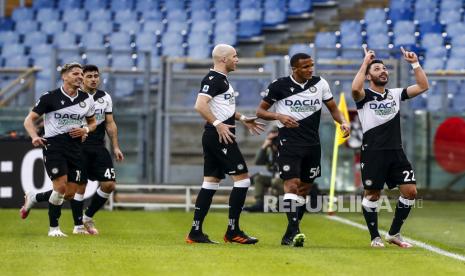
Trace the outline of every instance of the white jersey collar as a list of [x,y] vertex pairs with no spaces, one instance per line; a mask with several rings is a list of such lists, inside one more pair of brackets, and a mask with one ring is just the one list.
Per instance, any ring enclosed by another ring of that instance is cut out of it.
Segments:
[[67,94],[64,90],[63,86],[60,87],[61,92],[73,102],[79,95],[79,89],[77,89],[77,92],[75,97],[72,97]]
[[293,75],[290,75],[290,79],[296,84],[299,85],[303,90],[305,86],[308,82],[308,80],[304,83],[302,84],[296,81],[292,76]]

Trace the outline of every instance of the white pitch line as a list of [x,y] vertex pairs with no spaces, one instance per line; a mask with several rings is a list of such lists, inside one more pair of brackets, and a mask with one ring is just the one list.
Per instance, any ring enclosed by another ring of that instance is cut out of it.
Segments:
[[[422,248],[440,255],[459,260],[465,262],[465,256],[447,251],[431,245],[427,244],[423,242],[412,239],[411,238],[403,237],[406,241],[418,247]],[[369,230],[366,226],[338,216],[325,216],[329,219],[343,223],[364,230]],[[381,230],[379,231],[381,235],[386,235],[386,231]]]

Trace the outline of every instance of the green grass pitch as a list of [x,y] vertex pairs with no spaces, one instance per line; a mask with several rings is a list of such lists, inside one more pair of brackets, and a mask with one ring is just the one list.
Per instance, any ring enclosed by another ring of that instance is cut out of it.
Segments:
[[[61,218],[61,229],[70,236],[66,238],[47,238],[48,223],[47,210],[33,210],[28,218],[24,221],[19,218],[18,211],[1,209],[0,214],[0,275],[342,275],[386,275],[465,275],[465,263],[419,248],[403,249],[389,245],[383,249],[370,249],[368,232],[330,220],[321,214],[305,215],[301,228],[308,238],[304,248],[281,247],[280,240],[286,225],[285,214],[242,214],[241,226],[246,232],[259,238],[260,242],[254,245],[224,244],[222,240],[227,221],[227,212],[211,211],[206,220],[204,228],[211,238],[222,242],[218,245],[186,244],[184,238],[190,228],[192,214],[179,211],[146,212],[142,211],[103,211],[97,214],[96,222],[101,234],[97,236],[71,236],[72,220],[69,209],[64,211]],[[407,236],[458,254],[465,255],[465,205],[461,203],[424,202],[423,209],[414,209],[402,232]],[[380,218],[380,228],[388,229],[393,214],[381,213]],[[362,214],[338,214],[358,222],[363,222]]]

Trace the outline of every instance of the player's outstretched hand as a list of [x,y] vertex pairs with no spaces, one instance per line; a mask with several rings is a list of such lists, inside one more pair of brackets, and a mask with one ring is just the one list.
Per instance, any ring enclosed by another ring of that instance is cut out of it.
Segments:
[[368,50],[366,46],[362,47],[364,51],[365,56],[364,57],[364,62],[365,64],[369,64],[372,60],[374,60],[376,56],[375,57],[375,52],[372,50]]
[[220,143],[224,143],[227,144],[231,143],[232,144],[234,142],[235,136],[230,130],[230,128],[235,128],[235,126],[222,123],[221,123],[216,126],[216,129],[219,135],[219,139]]
[[116,161],[120,162],[124,160],[124,156],[121,150],[119,149],[121,148],[114,148],[113,150],[116,160]]
[[285,127],[290,128],[295,128],[299,126],[298,122],[293,118],[287,115],[282,114],[278,114],[278,116],[277,118]]
[[413,63],[418,62],[418,58],[416,54],[415,53],[411,51],[407,51],[402,47],[400,47],[400,49],[403,55],[405,60],[409,63]]
[[344,123],[340,125],[340,128],[343,134],[343,138],[345,138],[349,136],[350,134],[350,124],[346,123]]
[[245,117],[245,119],[241,120],[246,127],[247,127],[249,131],[252,135],[256,134],[259,135],[264,131],[265,131],[264,127],[265,125],[264,123],[256,121],[257,119],[257,117]]
[[39,137],[36,137],[32,139],[32,143],[34,147],[38,147],[45,146],[45,144],[47,140],[45,138],[41,137],[37,136]]
[[84,135],[88,133],[87,132],[85,128],[73,128],[69,133],[69,134],[72,138],[76,138],[84,136]]

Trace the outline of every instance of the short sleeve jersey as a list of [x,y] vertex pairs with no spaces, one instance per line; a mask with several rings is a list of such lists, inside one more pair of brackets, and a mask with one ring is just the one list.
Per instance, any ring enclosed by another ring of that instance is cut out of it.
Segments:
[[101,90],[97,90],[93,95],[93,97],[95,104],[95,113],[97,126],[95,131],[90,133],[88,137],[84,143],[84,145],[104,145],[106,128],[105,121],[105,114],[112,114],[112,99],[110,95],[106,92]]
[[370,89],[365,89],[365,97],[356,103],[358,113],[362,128],[363,134],[362,150],[375,150],[398,149],[402,148],[400,121],[400,102],[409,98],[405,88],[395,88],[393,89],[385,89],[385,93],[381,94]]
[[263,100],[271,105],[275,105],[277,113],[288,115],[293,118],[299,123],[299,127],[295,128],[287,128],[280,122],[278,122],[279,132],[279,137],[282,144],[286,144],[297,146],[311,146],[320,144],[319,133],[319,128],[321,113],[323,102],[330,101],[333,97],[328,84],[326,80],[320,77],[314,76],[304,84],[299,84],[291,76],[278,79],[271,83],[266,91]]
[[40,115],[44,115],[44,126],[45,132],[44,137],[48,138],[67,133],[72,129],[81,127],[86,123],[85,119],[94,116],[94,99],[86,93],[79,90],[78,91],[76,96],[72,98],[64,92],[63,87],[58,89],[44,93],[37,102],[32,111]]
[[[225,74],[215,71],[211,69],[209,73],[204,77],[201,83],[201,88],[199,92],[199,95],[207,96],[211,98],[209,105],[211,111],[216,118],[223,123],[231,125],[235,125],[235,94],[234,90],[230,84]],[[207,122],[205,126],[206,130],[216,130],[214,126]]]

